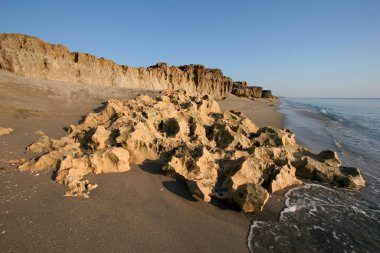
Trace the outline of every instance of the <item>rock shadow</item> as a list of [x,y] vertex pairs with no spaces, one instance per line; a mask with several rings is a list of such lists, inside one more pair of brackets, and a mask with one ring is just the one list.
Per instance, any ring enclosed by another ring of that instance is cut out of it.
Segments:
[[222,210],[230,210],[234,211],[239,212],[241,211],[240,207],[234,204],[227,202],[228,201],[212,198],[210,204]]
[[[168,177],[166,177],[167,181],[162,182],[163,187],[170,192],[186,200],[195,202],[197,199],[193,197],[189,190],[186,182],[181,180]],[[139,168],[144,171],[152,174],[166,176],[165,172],[162,170],[162,166],[161,164],[149,161],[150,162],[145,162],[142,164],[138,165]]]
[[98,113],[100,112],[106,107],[107,103],[108,102],[101,102],[99,106],[93,109],[93,112]]
[[158,163],[150,162],[144,162],[144,163],[137,165],[140,169],[144,171],[152,174],[161,175],[165,175],[164,171],[162,169],[162,165]]
[[[107,104],[106,100],[105,102],[101,102],[97,107],[92,110],[94,113],[98,113],[102,111],[107,105]],[[78,124],[82,124],[85,120],[88,115],[82,115],[80,119],[78,120]]]
[[184,199],[190,201],[195,202],[199,201],[197,199],[193,197],[189,190],[187,185],[186,182],[176,179],[172,179],[174,180],[170,180],[162,182],[162,185],[169,191]]

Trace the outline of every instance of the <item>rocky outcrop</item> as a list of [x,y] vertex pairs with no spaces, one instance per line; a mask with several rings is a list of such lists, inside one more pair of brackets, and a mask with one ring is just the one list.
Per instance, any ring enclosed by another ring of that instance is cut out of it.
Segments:
[[170,67],[166,64],[162,63],[146,68],[137,68],[124,65],[119,65],[112,61],[102,58],[98,58],[89,54],[76,52],[72,52],[66,47],[62,45],[55,45],[47,43],[37,38],[19,34],[0,34],[0,68],[25,77],[31,78],[64,81],[86,84],[100,85],[151,90],[176,89],[182,89],[194,95],[209,95],[216,99],[220,99],[229,95],[232,89],[232,80],[224,76],[220,69],[208,69],[201,65],[188,65],[176,67],[174,66]]
[[233,82],[233,87],[231,93],[237,96],[241,97],[245,97],[253,99],[258,98],[274,98],[270,90],[263,90],[263,88],[259,86],[248,86],[247,82],[243,81],[244,82],[238,81],[240,82]]
[[0,127],[0,136],[5,135],[11,134],[10,133],[14,130],[11,128],[4,128]]
[[[296,154],[299,158],[294,161],[294,165],[298,168],[296,174],[301,177],[320,181],[327,183],[331,183],[342,186],[342,187],[359,188],[359,189],[365,184],[364,179],[360,176],[360,172],[358,168],[348,167],[342,166],[342,163],[335,152],[327,150],[321,152],[317,155],[313,154],[310,154],[308,150],[303,150],[300,154]],[[335,170],[338,166],[339,170]],[[304,154],[308,154],[305,156]]]
[[157,98],[146,96],[139,96],[132,100],[109,100],[99,112],[89,114],[81,124],[69,126],[69,135],[58,140],[45,136],[39,141],[29,146],[28,151],[38,152],[42,155],[19,166],[20,169],[35,171],[51,168],[55,170],[55,182],[68,186],[67,196],[87,196],[95,186],[83,178],[89,173],[125,172],[129,170],[129,163],[142,163],[146,161],[160,163],[167,174],[185,181],[191,193],[208,202],[213,198],[224,200],[237,205],[245,212],[251,212],[261,210],[267,201],[271,193],[302,183],[300,179],[305,178],[336,185],[361,189],[365,183],[358,169],[343,167],[335,152],[327,151],[316,154],[296,144],[294,134],[287,129],[259,128],[251,121],[239,112],[235,111],[222,112],[217,102],[207,96],[189,96],[185,91],[167,92]]
[[269,90],[263,90],[262,93],[262,98],[272,98],[273,96],[271,91]]
[[241,88],[241,89],[249,87],[248,86],[248,85],[246,81],[234,81],[233,84],[233,89],[237,89]]

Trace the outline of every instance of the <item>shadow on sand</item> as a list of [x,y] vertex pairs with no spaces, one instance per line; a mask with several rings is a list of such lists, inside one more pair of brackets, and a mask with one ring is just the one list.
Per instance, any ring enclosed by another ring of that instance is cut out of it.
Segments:
[[[166,176],[167,180],[162,182],[163,187],[170,192],[188,201],[197,202],[202,200],[196,196],[193,196],[190,192],[186,182],[179,179],[167,177]],[[157,163],[151,162],[147,162],[137,166],[142,170],[152,174],[165,176],[165,172],[162,169],[162,165]],[[240,212],[240,210],[238,206],[229,203],[223,200],[215,199],[213,198],[210,203],[210,204],[215,206],[223,210],[231,210],[235,211]]]

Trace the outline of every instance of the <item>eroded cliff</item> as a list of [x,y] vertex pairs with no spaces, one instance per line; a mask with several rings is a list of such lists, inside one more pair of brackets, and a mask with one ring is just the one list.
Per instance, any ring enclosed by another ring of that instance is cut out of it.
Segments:
[[276,98],[272,94],[271,90],[263,90],[263,88],[259,86],[248,86],[247,82],[243,81],[235,81],[237,82],[233,82],[232,94],[233,94],[240,97],[247,97],[252,99],[257,98]]
[[76,52],[72,52],[66,47],[62,45],[56,45],[47,43],[38,38],[19,34],[0,34],[0,68],[24,77],[42,79],[64,81],[88,84],[120,87],[152,90],[175,89],[183,89],[193,94],[202,95],[209,95],[214,98],[219,99],[229,95],[232,90],[232,82],[231,78],[224,76],[221,70],[217,69],[208,69],[201,65],[169,66],[163,62],[147,68],[141,68],[131,67],[124,65],[119,65],[112,61],[104,58],[98,58],[89,54]]

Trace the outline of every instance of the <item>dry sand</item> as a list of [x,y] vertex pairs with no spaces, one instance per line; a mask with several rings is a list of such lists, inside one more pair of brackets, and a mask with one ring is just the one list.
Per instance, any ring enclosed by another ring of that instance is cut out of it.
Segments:
[[238,97],[234,95],[230,95],[228,98],[220,102],[221,110],[234,110],[243,112],[243,114],[254,122],[258,127],[270,126],[278,128],[282,128],[284,115],[276,110],[278,104],[278,100],[270,99],[257,99],[253,100],[248,98],[244,98]]
[[[93,191],[89,199],[64,197],[64,186],[53,183],[50,179],[52,170],[36,174],[20,172],[13,166],[5,162],[11,159],[28,158],[24,151],[26,146],[39,138],[38,130],[56,138],[65,135],[64,127],[76,123],[85,115],[109,98],[130,98],[136,96],[140,91],[108,87],[91,86],[47,81],[33,81],[14,76],[6,72],[0,72],[0,127],[13,128],[13,133],[0,137],[0,252],[10,252],[149,252],[247,252],[246,240],[252,215],[243,214],[233,207],[217,202],[213,205],[194,199],[189,193],[185,184],[161,175],[160,168],[153,164],[132,167],[131,172],[91,176],[91,181],[103,186]],[[269,125],[281,127],[282,117],[268,101],[264,100],[255,101],[231,96],[220,104],[223,109],[240,110],[260,126]],[[260,216],[266,218],[275,218],[281,205],[281,196],[271,199]],[[144,91],[153,96],[154,92]]]

